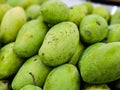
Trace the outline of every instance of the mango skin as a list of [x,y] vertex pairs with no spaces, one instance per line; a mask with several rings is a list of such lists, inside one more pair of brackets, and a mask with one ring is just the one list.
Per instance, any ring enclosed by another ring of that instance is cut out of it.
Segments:
[[98,15],[92,14],[90,15],[88,15],[82,19],[82,20],[79,27],[81,39],[84,43],[91,44],[102,41],[107,35],[108,31],[108,24],[106,20],[102,17]]
[[40,47],[47,32],[48,28],[46,24],[40,19],[35,19],[37,20],[32,20],[23,25],[23,26],[20,30],[16,38],[15,43],[13,49],[16,54],[20,57],[24,58],[28,58],[36,54],[37,54],[38,51]]
[[19,57],[13,52],[13,48],[14,42],[12,43],[10,43],[2,47],[0,51],[0,79],[4,79],[11,76],[12,75],[14,75],[18,70],[23,63],[24,60]]
[[44,40],[42,45],[39,50],[39,55],[43,63],[49,66],[57,66],[65,63],[70,60],[74,53],[75,53],[77,46],[77,45],[79,41],[79,34],[77,26],[74,23],[70,22],[61,22],[61,23],[54,25],[47,33]]
[[10,5],[5,3],[6,4],[0,4],[0,24],[1,22],[3,17],[8,10],[12,8],[11,7]]
[[48,0],[48,1],[42,4],[41,7],[41,12],[45,22],[52,25],[56,24],[63,21],[67,21],[69,17],[69,9],[67,5],[61,1],[59,0]]
[[19,90],[43,90],[39,87],[34,85],[27,85],[23,87]]
[[23,8],[19,7],[14,7],[16,8],[13,8],[7,11],[7,12],[4,16],[1,23],[0,36],[0,40],[1,42],[6,44],[11,42],[15,41],[16,37],[18,32],[22,26],[26,21],[27,18],[26,17],[25,10],[24,12]]
[[105,42],[108,42],[106,43],[111,42],[119,42],[120,40],[120,24],[111,24],[113,25],[109,25],[108,29],[109,29]]
[[38,55],[36,55],[32,57],[27,60],[21,67],[13,79],[12,84],[12,89],[15,90],[19,90],[26,85],[30,84],[34,84],[32,76],[33,75],[35,79],[36,85],[42,87],[45,81],[47,76],[51,70],[51,68],[45,65],[41,62],[41,60]]
[[5,80],[0,80],[0,90],[10,90],[9,83],[9,81]]
[[46,81],[44,85],[43,90],[80,90],[80,77],[79,73],[77,69],[74,65],[70,64],[64,64],[62,65],[57,67],[52,70],[47,77]]
[[[113,43],[103,44],[100,45],[99,43],[96,47],[97,48],[92,49],[92,50],[88,48],[89,54],[85,49],[85,51],[82,56],[80,60],[79,61],[78,65],[80,70],[81,76],[84,81],[91,84],[97,84],[106,83],[116,80],[120,78],[120,69],[119,71],[120,65],[119,67],[120,59],[119,60],[120,56],[120,54],[119,56],[120,50],[119,51],[120,46],[120,42],[111,42]],[[95,45],[91,46],[94,47],[94,46]]]

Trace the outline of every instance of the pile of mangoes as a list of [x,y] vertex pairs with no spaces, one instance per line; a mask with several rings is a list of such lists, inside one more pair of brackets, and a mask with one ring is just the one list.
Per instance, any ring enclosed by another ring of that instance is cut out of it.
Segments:
[[59,0],[0,0],[0,90],[119,90],[120,88],[120,27],[120,10],[116,11],[112,16],[110,11],[107,7],[103,6],[99,6],[95,7],[91,2],[85,2],[81,3],[68,7],[66,4]]

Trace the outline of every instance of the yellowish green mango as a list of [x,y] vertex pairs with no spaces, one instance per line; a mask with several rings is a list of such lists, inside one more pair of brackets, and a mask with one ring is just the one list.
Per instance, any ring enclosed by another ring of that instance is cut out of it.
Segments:
[[85,5],[77,4],[79,5],[75,5],[70,8],[70,10],[69,21],[73,22],[79,26],[80,23],[83,18],[88,14],[87,7]]
[[80,77],[79,73],[77,69],[74,65],[70,64],[64,64],[62,65],[57,67],[52,70],[47,77],[44,85],[43,90],[80,90]]
[[7,3],[14,7],[19,6],[26,9],[28,7],[32,5],[38,5],[44,2],[46,0],[7,0]]
[[45,65],[41,62],[41,60],[38,55],[36,55],[32,57],[25,61],[25,62],[21,67],[15,76],[12,82],[12,89],[15,90],[19,90],[23,87],[29,84],[36,84],[38,86],[43,87],[43,85],[45,81],[47,76],[51,70],[51,68]]
[[44,40],[42,45],[39,50],[39,55],[43,63],[49,66],[57,66],[65,63],[69,61],[73,56],[76,51],[77,46],[79,42],[79,32],[77,27],[78,26],[71,22],[62,22],[60,23],[55,25],[51,28],[50,29],[47,33]]
[[[96,48],[94,48],[94,49],[90,47],[90,50],[89,47],[86,49],[81,58],[82,59],[80,59],[78,64],[82,79],[86,82],[92,84],[99,84],[111,82],[116,80],[120,78],[120,69],[119,71],[120,65],[119,66],[120,60],[120,54],[119,56],[120,50],[120,42],[110,42],[112,43],[103,44],[99,45],[101,44],[93,44],[92,47],[96,46]],[[89,50],[89,54],[88,52]]]
[[101,16],[107,21],[111,20],[110,19],[110,15],[111,17],[110,11],[107,7],[103,6],[98,6],[93,9],[92,14],[96,14]]
[[2,4],[6,2],[6,0],[0,0],[0,4]]
[[73,56],[69,61],[68,63],[75,65],[77,64],[79,59],[80,59],[81,56],[84,51],[85,48],[83,44],[82,43],[78,43],[76,50],[76,51]]
[[105,42],[119,42],[120,40],[120,24],[111,24],[113,25],[109,25],[108,29],[109,29]]
[[0,80],[0,90],[10,90],[9,83],[9,81],[5,80]]
[[82,5],[85,5],[87,8],[88,14],[91,14],[94,8],[93,4],[91,3],[93,2],[88,2],[90,1],[86,2],[83,2]]
[[93,84],[90,84],[86,85],[86,87],[82,90],[111,90],[107,84],[95,84],[97,85]]
[[22,26],[26,21],[27,18],[26,17],[25,10],[24,12],[23,8],[19,7],[14,7],[16,8],[13,8],[7,11],[3,18],[1,23],[0,34],[0,41],[5,44],[15,41],[16,37],[18,32]]
[[93,14],[89,15],[87,15],[87,16],[83,18],[79,26],[80,33],[81,39],[84,43],[91,44],[102,41],[107,35],[108,31],[108,24],[106,20],[101,16]]
[[13,49],[14,51],[19,57],[26,58],[30,57],[36,54],[37,54],[38,51],[40,47],[47,32],[48,28],[46,24],[42,21],[42,17],[41,19],[32,20],[23,25],[18,34],[16,38],[15,43]]
[[40,5],[33,5],[29,6],[26,10],[26,13],[28,20],[31,19],[35,19],[39,17],[40,15],[41,17],[41,9]]
[[56,24],[63,21],[67,21],[69,17],[69,9],[67,5],[61,1],[59,0],[48,0],[48,1],[42,4],[41,7],[41,12],[43,16],[45,22],[52,25]]
[[111,14],[110,24],[120,24],[120,10],[117,10],[112,16]]
[[0,4],[0,24],[1,22],[3,17],[8,10],[12,8],[10,5],[5,3],[6,4]]
[[39,87],[37,86],[30,84],[32,85],[27,85],[21,88],[20,90],[43,90]]
[[23,63],[24,60],[18,57],[13,51],[13,47],[14,43],[10,43],[6,45],[1,48],[0,53],[0,79],[4,79],[9,77],[15,74]]

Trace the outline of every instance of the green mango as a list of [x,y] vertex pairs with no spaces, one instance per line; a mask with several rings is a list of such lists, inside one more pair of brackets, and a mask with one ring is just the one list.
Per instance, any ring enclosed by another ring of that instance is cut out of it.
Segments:
[[38,55],[36,55],[30,58],[26,61],[25,62],[21,67],[13,79],[12,84],[12,89],[15,90],[19,90],[26,85],[31,84],[35,84],[33,85],[37,84],[35,85],[42,87],[45,81],[47,76],[51,70],[51,68],[45,65],[41,62],[41,60]]
[[36,54],[37,54],[38,51],[40,47],[47,32],[48,28],[46,24],[40,19],[35,19],[37,20],[32,20],[23,25],[18,34],[16,38],[16,39],[13,49],[16,54],[20,57],[24,58],[28,58]]
[[109,86],[106,84],[95,84],[97,85],[92,84],[88,84],[88,86],[87,84],[83,90],[111,90]]
[[19,6],[26,9],[28,7],[32,5],[38,5],[44,2],[44,0],[7,0],[7,3],[14,7]]
[[52,70],[47,77],[44,85],[43,90],[80,90],[80,77],[79,73],[77,69],[74,65],[70,64],[64,64],[62,65],[57,67]]
[[76,51],[73,56],[69,61],[68,63],[75,65],[77,64],[79,59],[84,51],[84,47],[85,48],[83,44],[82,43],[78,43],[76,50]]
[[1,22],[3,17],[8,10],[12,8],[10,5],[5,3],[6,4],[0,4],[0,24]]
[[24,12],[23,8],[19,7],[14,7],[16,8],[13,8],[7,11],[4,16],[1,23],[0,36],[0,40],[1,42],[6,44],[11,42],[15,41],[16,37],[18,32],[22,26],[26,21],[27,18],[26,17],[25,10]]
[[63,21],[67,21],[69,17],[69,9],[67,5],[61,1],[59,0],[48,0],[48,1],[42,4],[41,7],[41,12],[43,16],[45,22],[49,24],[52,24],[53,25]]
[[18,57],[13,51],[13,47],[14,43],[10,43],[6,45],[1,48],[0,53],[0,79],[4,79],[11,76],[17,72],[20,67],[23,63],[24,60]]
[[97,6],[97,7],[93,9],[92,14],[96,14],[101,16],[107,21],[109,21],[111,14],[110,15],[110,10],[106,7],[102,5],[103,6]]
[[69,61],[72,57],[76,51],[77,46],[79,42],[79,34],[77,26],[73,23],[68,21],[69,22],[62,22],[53,26],[48,32],[46,35],[42,45],[39,50],[39,55],[43,63],[49,66],[57,66],[65,63]]
[[102,17],[98,15],[92,14],[90,15],[88,15],[82,19],[82,20],[79,27],[81,39],[84,43],[91,44],[101,41],[107,36],[108,30],[108,24],[106,20]]
[[98,84],[111,82],[116,80],[120,78],[120,69],[119,71],[120,65],[119,66],[120,60],[120,54],[119,56],[120,50],[119,51],[120,47],[120,42],[110,42],[112,43],[102,44],[100,46],[100,44],[93,44],[93,46],[92,47],[94,47],[94,46],[95,45],[95,49],[90,47],[90,48],[89,50],[89,46],[87,50],[86,49],[81,58],[82,59],[80,59],[78,64],[82,79],[86,82],[92,84]]
[[80,23],[83,18],[88,14],[87,7],[85,5],[77,4],[79,5],[75,5],[70,8],[70,10],[69,21],[73,22],[79,26]]
[[27,18],[30,19],[35,19],[39,17],[40,15],[41,17],[41,9],[40,5],[33,5],[29,6],[26,10]]
[[111,14],[110,24],[120,24],[120,10],[117,10],[112,16]]
[[0,90],[10,90],[9,83],[9,81],[5,80],[0,80]]
[[87,8],[88,14],[91,14],[94,8],[93,4],[91,3],[93,2],[88,2],[90,1],[86,2],[83,2],[82,5],[85,5]]
[[108,27],[109,30],[107,36],[105,40],[105,42],[119,42],[120,40],[120,24],[113,24]]
[[39,87],[34,85],[26,85],[19,90],[43,90]]

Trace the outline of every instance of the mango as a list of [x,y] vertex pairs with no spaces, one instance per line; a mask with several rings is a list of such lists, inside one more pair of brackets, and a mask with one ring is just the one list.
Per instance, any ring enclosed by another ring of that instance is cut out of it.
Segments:
[[71,7],[69,13],[70,11],[69,20],[69,21],[73,22],[79,26],[80,23],[82,19],[86,16],[87,16],[88,13],[87,8],[85,5],[77,4],[79,5],[75,5]]
[[66,64],[59,66],[55,68],[51,71],[47,77],[47,78],[44,85],[43,90],[80,90],[80,77],[79,73],[77,69],[74,65],[70,64]]
[[0,90],[10,90],[9,83],[9,81],[7,80],[0,80]]
[[120,24],[111,24],[111,26],[110,24],[108,28],[109,30],[107,36],[105,40],[105,42],[119,42],[120,40]]
[[42,4],[41,7],[41,12],[43,16],[45,22],[52,25],[56,24],[63,21],[67,21],[69,17],[69,9],[67,5],[61,1],[59,0],[48,0],[48,1]]
[[24,9],[20,7],[17,7],[13,8],[7,11],[3,18],[1,23],[0,36],[0,41],[5,44],[15,41],[16,37],[18,32],[22,26],[26,21],[26,15],[24,10],[22,10]]
[[42,87],[45,81],[47,76],[51,70],[51,68],[45,65],[41,62],[41,60],[38,55],[36,55],[30,58],[26,61],[25,62],[21,67],[13,79],[12,84],[12,89],[15,90],[19,90],[26,85],[30,84],[34,84],[32,85],[36,84],[38,86]]
[[39,17],[40,15],[41,17],[41,9],[40,5],[33,5],[29,6],[26,10],[26,13],[28,20],[31,19],[35,19]]
[[78,64],[82,79],[86,82],[92,84],[99,84],[111,82],[116,80],[120,78],[120,69],[119,71],[120,65],[119,67],[120,59],[119,60],[120,56],[120,54],[119,56],[120,50],[119,50],[120,48],[120,42],[113,42],[109,43],[105,44],[105,43],[100,45],[100,44],[93,44],[92,47],[94,47],[94,45],[96,45],[96,48],[92,49],[90,45],[90,50],[89,47],[85,50]]
[[42,45],[39,50],[39,52],[38,52],[41,59],[43,63],[49,66],[54,66],[52,67],[57,66],[63,64],[67,62],[71,59],[75,52],[77,47],[77,45],[79,42],[79,34],[78,30],[77,25],[73,24],[75,23],[69,22],[62,22],[60,23],[55,25],[51,28],[50,29],[47,33],[44,40]]
[[16,54],[20,57],[24,58],[28,58],[36,54],[37,54],[38,51],[40,47],[47,32],[48,28],[46,24],[42,21],[42,17],[41,19],[32,20],[23,25],[18,34],[16,38],[15,43],[13,49]]
[[27,85],[23,87],[19,90],[43,90],[39,87],[34,85]]
[[112,16],[111,14],[110,24],[120,24],[120,10],[117,10]]
[[110,11],[107,7],[103,6],[97,6],[97,7],[93,9],[92,14],[96,14],[101,16],[107,21],[111,20],[110,19],[110,15],[111,17]]
[[84,43],[91,44],[102,41],[107,35],[108,31],[108,24],[106,20],[102,17],[98,15],[92,14],[90,15],[88,15],[82,19],[82,20],[79,27],[81,39]]
[[78,43],[76,50],[72,58],[70,59],[68,63],[75,65],[77,65],[78,62],[81,56],[84,51],[85,47],[82,43]]
[[82,90],[111,90],[109,86],[106,84],[95,84],[97,85],[93,84],[90,84],[86,85],[86,87]]
[[14,7],[19,6],[25,9],[30,6],[33,5],[38,5],[44,2],[46,0],[7,0],[7,3]]
[[23,63],[24,60],[19,57],[13,52],[13,48],[14,42],[12,43],[10,43],[2,47],[0,51],[0,79],[4,79],[9,77],[15,74]]
[[12,8],[9,4],[0,4],[0,24],[1,22],[3,17],[8,10]]
[[82,5],[85,5],[87,8],[88,14],[91,14],[94,8],[93,4],[91,3],[93,2],[88,2],[90,1],[86,2],[83,2]]

